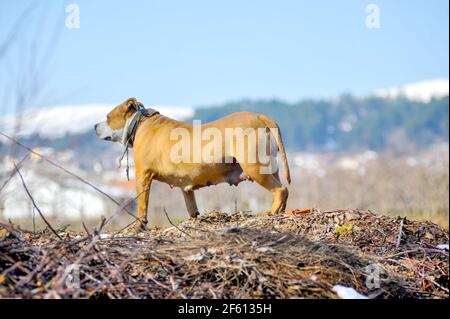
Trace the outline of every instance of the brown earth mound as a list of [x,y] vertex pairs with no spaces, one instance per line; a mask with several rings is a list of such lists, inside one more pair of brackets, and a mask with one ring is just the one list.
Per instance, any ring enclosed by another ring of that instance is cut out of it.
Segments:
[[228,214],[210,213],[163,230],[154,229],[135,235],[126,231],[114,234],[93,232],[82,234],[58,230],[59,239],[50,231],[33,234],[9,225],[0,224],[0,297],[20,298],[338,298],[334,285],[349,287],[370,298],[448,298],[448,251],[437,245],[448,244],[449,233],[435,224],[388,217],[365,211],[353,210],[322,212],[311,209],[278,216],[254,216],[243,213]]

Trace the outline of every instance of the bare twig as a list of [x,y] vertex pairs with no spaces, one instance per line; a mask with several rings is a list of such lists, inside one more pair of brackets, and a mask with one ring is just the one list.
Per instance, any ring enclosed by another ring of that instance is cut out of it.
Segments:
[[36,229],[35,218],[35,209],[33,206],[32,215],[33,233],[35,234],[36,233]]
[[63,240],[63,239],[55,230],[47,220],[35,202],[34,199],[28,189],[21,173],[19,169],[16,165],[16,163],[14,163],[14,166],[17,171],[17,173],[21,180],[23,186],[25,190],[33,205],[38,212],[41,217],[46,224],[49,228],[55,235],[59,240]]
[[398,248],[400,246],[403,232],[404,221],[403,217],[400,222],[399,231],[399,233],[397,238],[396,247]]
[[186,235],[190,237],[191,237],[193,236],[183,230],[171,221],[168,214],[166,209],[164,208],[163,208],[165,215],[170,224],[178,230]]
[[[23,144],[17,140],[2,132],[0,132],[0,135],[6,138],[12,142],[25,149],[29,151],[29,152],[38,156],[50,164],[58,168],[73,177],[92,188],[103,195],[109,199],[114,203],[120,207],[122,204],[116,200],[114,198],[98,187],[74,173],[65,168],[59,164],[49,159],[43,155],[35,151]],[[137,217],[125,208],[120,211],[124,210],[131,216],[137,219]]]
[[449,289],[444,287],[431,278],[427,277],[421,272],[411,267],[407,266],[400,262],[394,259],[388,259],[388,261],[395,263],[407,269],[416,273],[422,277],[422,278],[427,280],[434,284],[434,285],[438,287],[447,293],[449,293]]
[[[12,178],[16,174],[17,170],[16,169],[12,169],[8,177],[4,182],[0,188],[0,194],[4,188],[5,188]],[[25,160],[29,157],[29,154],[27,154],[18,162],[17,167],[19,167],[20,168]]]
[[14,25],[13,26],[9,31],[5,39],[1,44],[0,42],[0,60],[12,45],[13,43],[17,38],[18,31],[26,24],[27,18],[26,20],[27,17],[36,7],[37,2],[33,2],[28,6],[16,20]]
[[[105,221],[105,225],[109,222],[119,213],[124,209],[132,202],[138,199],[142,194],[148,190],[149,189],[144,189],[144,190],[133,198],[130,199],[122,203],[114,213]],[[118,231],[114,233],[114,236],[121,232],[133,224],[139,221],[140,220],[136,217],[135,216],[135,220],[131,223],[127,225]]]

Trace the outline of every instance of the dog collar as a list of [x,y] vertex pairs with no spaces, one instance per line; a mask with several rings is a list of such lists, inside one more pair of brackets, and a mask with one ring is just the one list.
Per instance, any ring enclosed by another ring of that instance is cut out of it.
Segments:
[[149,118],[160,113],[152,108],[147,109],[139,102],[139,110],[134,113],[132,117],[127,120],[124,130],[124,134],[122,140],[122,141],[126,148],[133,147],[135,136],[140,119],[143,117]]

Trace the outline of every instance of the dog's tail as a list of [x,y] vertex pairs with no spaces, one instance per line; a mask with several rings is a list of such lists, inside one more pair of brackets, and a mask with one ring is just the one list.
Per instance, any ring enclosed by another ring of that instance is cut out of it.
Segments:
[[277,133],[275,137],[278,148],[280,152],[281,159],[283,163],[284,169],[285,167],[286,178],[289,184],[291,183],[290,171],[287,159],[285,150],[284,145],[282,140],[281,131],[277,123],[268,117],[264,115],[258,115],[259,119],[269,128],[276,129]]

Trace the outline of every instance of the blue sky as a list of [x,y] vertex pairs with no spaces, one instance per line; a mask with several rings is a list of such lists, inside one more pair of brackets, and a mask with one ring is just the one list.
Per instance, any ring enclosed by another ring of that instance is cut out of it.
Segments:
[[[74,0],[69,2],[42,1],[25,26],[7,57],[0,61],[0,87],[5,93],[18,82],[15,75],[28,49],[32,48],[38,57],[51,56],[50,63],[43,70],[51,76],[46,83],[46,92],[38,99],[30,103],[34,106],[53,104],[118,103],[130,96],[136,96],[147,105],[177,105],[200,106],[247,98],[278,98],[293,101],[305,98],[332,97],[343,93],[366,94],[376,89],[428,79],[448,78],[449,61],[448,0],[395,0],[241,1],[99,1]],[[31,1],[8,1],[0,3],[0,44],[16,18]],[[80,9],[80,29],[65,28],[65,6],[69,3],[76,3]],[[371,2],[380,7],[381,29],[366,29],[366,6]],[[51,53],[44,50],[55,29],[57,33],[57,43]],[[38,39],[34,48],[30,39]]]

